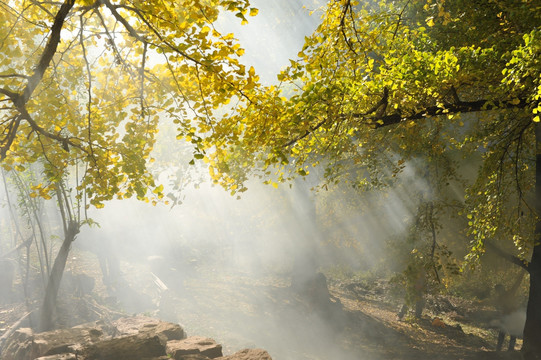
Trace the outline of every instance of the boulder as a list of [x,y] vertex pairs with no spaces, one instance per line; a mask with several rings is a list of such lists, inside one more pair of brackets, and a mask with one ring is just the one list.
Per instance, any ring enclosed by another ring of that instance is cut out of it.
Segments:
[[[63,354],[86,353],[88,357],[101,352],[108,354],[103,348],[108,346],[112,348],[122,349],[129,344],[133,348],[144,352],[148,349],[149,357],[157,357],[165,354],[165,343],[170,340],[179,340],[186,337],[184,330],[179,325],[144,316],[134,316],[119,319],[111,323],[100,321],[84,324],[68,329],[63,329],[33,334],[32,329],[24,328],[16,330],[6,341],[1,351],[0,358],[4,360],[27,360]],[[121,357],[110,357],[115,360]]]
[[78,360],[78,358],[76,354],[69,353],[67,354],[62,354],[46,356],[40,357],[34,360]]
[[80,353],[85,360],[130,360],[137,359],[154,358],[166,355],[165,352],[165,342],[157,335],[150,335],[142,333],[109,339],[85,346]]
[[69,329],[63,329],[35,334],[28,328],[22,328],[15,331],[5,342],[0,358],[4,360],[21,360],[34,359],[45,356],[54,355],[73,352],[83,344],[96,342],[107,338],[109,336],[102,330],[103,323],[96,322],[89,324],[85,327],[77,327]]
[[186,359],[182,356],[189,355],[202,355],[208,358],[217,358],[222,356],[222,346],[216,343],[213,339],[197,336],[192,336],[182,340],[175,340],[167,342],[167,346],[166,350],[168,355],[177,360]]
[[[210,360],[210,358],[206,356],[199,354],[188,354],[186,355],[179,355],[179,357],[177,358],[173,358],[173,359],[180,360]],[[170,356],[169,360],[171,360],[172,359]],[[220,359],[222,358],[218,358],[216,359]]]
[[162,321],[158,319],[140,315],[137,316],[121,318],[111,323],[117,332],[116,336],[135,335],[133,334],[144,333],[150,336],[157,335],[161,338],[167,340],[180,340],[186,338],[186,334],[183,328],[178,324]]
[[130,360],[134,359],[145,360],[207,360],[211,359],[232,360],[272,360],[266,351],[259,349],[246,349],[225,357],[222,354],[222,346],[209,338],[197,336],[187,337],[182,327],[179,325],[144,316],[134,316],[119,319],[109,323],[101,321],[81,325],[68,329],[64,329],[34,334],[31,329],[23,328],[17,330],[5,341],[5,346],[0,349],[0,359],[5,360]]
[[218,358],[220,360],[272,360],[272,359],[268,352],[262,349],[245,349],[231,355]]

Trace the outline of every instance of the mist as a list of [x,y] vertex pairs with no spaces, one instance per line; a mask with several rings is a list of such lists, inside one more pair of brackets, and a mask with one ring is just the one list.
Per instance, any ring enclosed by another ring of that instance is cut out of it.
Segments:
[[[332,359],[379,360],[385,358],[376,350],[391,349],[398,342],[405,341],[403,333],[387,328],[358,308],[349,312],[336,296],[326,293],[329,302],[321,303],[314,289],[302,290],[299,279],[328,281],[337,272],[370,274],[386,281],[407,266],[409,251],[424,239],[408,244],[408,233],[415,219],[420,201],[431,201],[432,189],[421,171],[422,159],[407,162],[398,179],[386,188],[364,193],[347,182],[331,184],[318,169],[312,169],[310,175],[273,188],[256,178],[247,182],[248,191],[234,196],[212,183],[204,164],[188,165],[194,152],[190,145],[174,142],[175,133],[170,124],[163,124],[153,155],[157,164],[174,164],[153,169],[157,180],[171,196],[168,203],[151,204],[133,199],[108,201],[102,209],[90,208],[85,213],[86,221],[72,246],[62,283],[56,320],[62,326],[74,326],[81,321],[99,320],[103,304],[112,310],[110,314],[145,314],[182,325],[188,334],[211,337],[223,345],[225,355],[246,348],[264,348],[275,360]],[[243,62],[254,66],[264,84],[276,83],[276,76],[302,48],[304,37],[312,33],[319,23],[319,0],[287,1],[253,0],[252,4],[260,13],[243,27],[233,15],[220,17],[217,26],[223,33],[233,32],[246,51]],[[31,212],[19,196],[16,182],[7,180],[0,191],[0,253],[10,259],[8,264],[0,263],[4,274],[11,272],[18,286],[8,285],[5,275],[0,285],[6,303],[20,302],[31,309],[40,305],[27,303],[34,294],[43,292],[43,278],[26,279],[30,287],[23,288],[25,270],[12,253],[15,242],[6,240],[13,234],[23,240],[35,234],[39,221],[22,219]],[[35,246],[54,255],[61,244],[62,222],[53,198],[34,209],[45,228],[39,229],[43,243]],[[36,262],[39,256],[27,253],[37,274],[49,265]],[[461,198],[464,194],[452,188],[453,198]],[[14,213],[15,203],[20,204],[19,214]],[[394,315],[395,308],[385,310]]]
[[[275,359],[359,359],[358,348],[345,343],[343,335],[349,332],[371,333],[374,325],[369,319],[350,318],[346,312],[329,313],[325,306],[320,309],[292,290],[292,275],[323,272],[334,267],[366,271],[377,269],[396,270],[386,262],[386,239],[404,233],[412,216],[410,203],[414,194],[388,191],[362,196],[348,185],[316,189],[323,180],[315,171],[309,177],[275,188],[255,179],[248,182],[248,190],[239,199],[211,183],[204,169],[195,167],[190,178],[198,178],[197,185],[189,184],[182,189],[182,203],[175,206],[161,204],[155,205],[135,200],[110,201],[101,209],[90,208],[87,215],[92,225],[84,225],[73,244],[62,282],[58,319],[65,326],[75,326],[78,319],[86,318],[78,299],[72,299],[73,293],[80,290],[82,280],[93,283],[88,292],[98,303],[105,303],[122,313],[143,313],[183,325],[188,334],[208,336],[223,344],[225,354],[249,347],[265,348]],[[53,204],[48,205],[43,212],[51,234],[60,233],[61,225]],[[2,229],[9,228],[8,207],[2,207]],[[61,240],[52,237],[52,249],[58,249]],[[4,206],[8,198],[4,192],[0,198]],[[376,341],[393,341],[387,337]],[[19,277],[25,269],[19,268]],[[378,359],[372,355],[365,359]]]
[[[119,306],[134,312],[154,311],[158,317],[183,324],[189,334],[205,334],[230,347],[231,351],[249,347],[265,347],[275,359],[358,358],[353,351],[350,355],[341,347],[340,335],[348,326],[346,317],[332,319],[313,310],[307,318],[305,305],[290,304],[296,300],[289,292],[292,271],[299,256],[307,267],[320,270],[337,265],[367,270],[376,266],[384,251],[385,238],[404,229],[402,221],[408,218],[407,210],[400,206],[384,205],[381,211],[386,212],[392,226],[383,228],[375,213],[341,214],[340,205],[345,199],[338,196],[323,209],[339,212],[333,216],[342,220],[335,224],[324,224],[325,214],[317,213],[321,196],[310,192],[309,180],[300,180],[292,186],[277,189],[254,182],[249,183],[249,190],[238,200],[220,188],[205,182],[186,192],[183,203],[172,208],[164,205],[155,206],[131,200],[108,203],[104,209],[88,213],[100,226],[82,229],[76,242],[72,262],[66,267],[75,272],[82,256],[99,257],[104,249],[119,260],[122,279],[130,286],[116,288],[115,296]],[[341,243],[337,236],[350,239],[348,244]],[[167,288],[161,288],[156,283],[157,277]],[[396,198],[389,198],[390,203],[399,204]]]

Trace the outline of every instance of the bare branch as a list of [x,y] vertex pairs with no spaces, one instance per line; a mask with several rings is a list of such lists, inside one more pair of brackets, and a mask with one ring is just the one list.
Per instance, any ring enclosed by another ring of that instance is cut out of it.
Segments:
[[17,131],[20,124],[21,116],[17,116],[14,120],[11,121],[7,127],[8,132],[0,147],[0,161],[4,160],[16,136]]
[[340,29],[345,42],[349,49],[356,55],[357,55],[357,53],[353,47],[353,45],[350,40],[349,40],[345,31],[345,20],[348,13],[348,11],[351,7],[351,3],[350,0],[347,0],[344,6],[344,7],[340,21]]
[[0,78],[18,78],[29,79],[30,77],[25,75],[19,74],[2,74],[1,73]]
[[86,47],[84,43],[84,39],[83,32],[84,26],[83,15],[80,15],[80,42],[83,56],[88,77],[88,87],[87,91],[88,95],[87,110],[88,141],[89,148],[92,159],[96,162],[94,155],[94,151],[92,145],[92,128],[91,130],[92,120],[92,75],[89,61],[87,55]]
[[3,88],[0,88],[0,94],[3,94],[7,96],[15,104],[19,102],[20,94],[19,94]]
[[141,116],[144,117],[145,115],[145,105],[144,96],[145,74],[146,59],[147,55],[148,45],[145,41],[142,57],[142,62],[140,70],[141,85],[140,86],[140,96]]
[[107,35],[109,45],[110,45],[115,57],[116,61],[122,64],[129,73],[131,77],[135,78],[136,77],[132,70],[132,66],[125,61],[116,45],[115,41],[111,33],[107,27],[105,20],[100,12],[96,11],[95,13],[99,18],[104,30],[106,37]]
[[396,27],[393,33],[392,41],[394,41],[397,35],[400,25],[402,21],[403,15],[411,0],[408,0],[404,6],[399,14],[398,13],[398,18],[397,22]]
[[122,24],[126,29],[129,33],[132,36],[137,40],[141,42],[145,42],[145,40],[131,25],[127,20],[118,13],[115,6],[113,6],[109,0],[99,0],[101,4],[105,5],[110,11],[116,20]]

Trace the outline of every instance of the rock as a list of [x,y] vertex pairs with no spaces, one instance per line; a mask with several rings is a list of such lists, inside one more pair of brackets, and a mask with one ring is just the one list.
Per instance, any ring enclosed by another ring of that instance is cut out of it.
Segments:
[[445,328],[446,324],[439,318],[437,317],[432,321],[431,325],[434,327]]
[[121,318],[113,322],[112,325],[116,328],[117,334],[116,336],[133,335],[139,333],[145,333],[149,335],[157,335],[166,341],[171,340],[180,340],[186,338],[186,334],[183,328],[178,324],[163,321],[145,316],[139,315],[137,316]]
[[245,349],[231,355],[223,357],[217,358],[220,360],[272,360],[268,352],[262,349]]
[[46,356],[40,357],[34,360],[77,360],[77,355],[70,353],[66,354],[63,354]]
[[71,350],[81,346],[81,344],[90,343],[102,340],[108,337],[104,332],[100,323],[92,323],[85,327],[77,327],[69,329],[64,329],[34,334],[31,329],[27,328],[18,329],[11,337],[7,339],[0,358],[4,360],[20,360],[33,359],[45,356],[54,355],[73,352]]
[[[181,355],[177,358],[173,358],[173,359],[180,360],[210,360],[210,358],[206,356],[199,354],[189,354],[185,355]],[[218,358],[216,359],[220,359],[222,358]],[[171,359],[170,357],[169,360]]]
[[[132,336],[132,338],[118,342],[111,342],[112,346],[118,346],[122,347],[124,343],[129,343],[133,346],[148,346],[152,348],[152,357],[165,355],[165,343],[170,340],[179,340],[186,337],[184,330],[179,325],[144,316],[136,316],[119,319],[109,324],[99,321],[76,326],[76,327],[34,334],[31,329],[25,328],[19,329],[7,339],[0,355],[1,360],[24,360],[53,355],[74,353],[86,351],[90,353],[99,349],[91,346],[96,344],[114,339]],[[161,344],[162,352],[155,350],[156,344]]]
[[119,319],[107,324],[101,321],[81,325],[68,329],[64,329],[34,334],[31,329],[25,328],[18,329],[6,340],[5,345],[1,350],[0,359],[5,360],[163,360],[171,359],[182,360],[207,360],[211,359],[232,360],[272,360],[266,351],[259,349],[246,349],[231,355],[223,357],[222,352],[222,346],[209,338],[197,336],[187,337],[181,326],[179,325],[144,316],[134,316]]
[[102,341],[85,346],[81,353],[85,360],[129,360],[159,357],[165,355],[165,342],[157,335],[149,335],[145,333],[140,333],[133,335],[125,336]]
[[186,359],[182,356],[189,355],[202,355],[208,358],[217,358],[222,356],[222,346],[216,343],[213,339],[197,336],[192,336],[185,339],[169,341],[166,348],[167,354],[172,356],[175,360]]

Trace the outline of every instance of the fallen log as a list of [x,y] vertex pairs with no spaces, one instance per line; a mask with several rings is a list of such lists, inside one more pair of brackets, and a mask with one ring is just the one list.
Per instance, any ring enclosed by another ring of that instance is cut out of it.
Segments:
[[10,327],[0,338],[0,354],[2,351],[2,347],[5,341],[21,326],[22,322],[28,318],[32,313],[34,311],[30,311],[25,314]]

